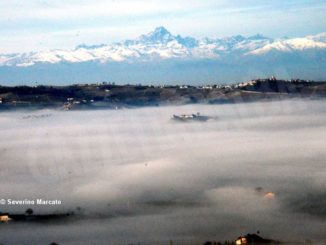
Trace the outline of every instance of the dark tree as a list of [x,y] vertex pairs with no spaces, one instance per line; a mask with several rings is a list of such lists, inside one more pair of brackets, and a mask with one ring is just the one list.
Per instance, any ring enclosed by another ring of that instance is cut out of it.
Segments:
[[32,215],[34,211],[30,208],[28,209],[24,212],[28,215]]

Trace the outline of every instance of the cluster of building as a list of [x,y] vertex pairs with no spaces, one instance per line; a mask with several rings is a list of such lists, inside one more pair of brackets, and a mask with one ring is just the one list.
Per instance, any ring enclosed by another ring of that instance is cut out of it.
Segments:
[[84,99],[80,101],[75,99],[71,97],[70,97],[66,99],[68,100],[64,103],[63,107],[65,110],[69,110],[73,108],[74,105],[78,105],[82,103],[85,104],[89,103],[93,103],[94,101],[95,100],[90,100],[88,101]]

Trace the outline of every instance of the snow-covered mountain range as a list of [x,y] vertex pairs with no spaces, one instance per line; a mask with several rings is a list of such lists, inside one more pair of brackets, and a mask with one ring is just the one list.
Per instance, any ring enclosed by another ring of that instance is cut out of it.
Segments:
[[28,67],[38,64],[54,64],[63,62],[67,63],[94,62],[104,63],[113,62],[142,62],[174,59],[181,60],[198,60],[202,59],[217,60],[234,63],[234,60],[247,59],[253,59],[259,57],[271,58],[298,55],[302,57],[306,56],[310,59],[326,59],[325,55],[326,51],[326,33],[322,33],[314,36],[308,36],[300,38],[293,38],[273,39],[258,34],[254,36],[246,37],[240,35],[223,38],[218,38],[214,39],[210,38],[197,39],[190,37],[183,37],[179,35],[173,35],[168,30],[163,27],[157,27],[155,30],[134,40],[128,40],[118,43],[95,45],[90,46],[83,44],[71,50],[52,50],[26,53],[4,54],[0,54],[0,66]]
[[90,45],[83,44],[69,50],[59,49],[25,53],[5,54],[0,54],[0,85],[31,84],[59,84],[86,83],[102,81],[108,81],[121,84],[130,83],[165,84],[190,84],[195,85],[211,83],[229,83],[242,82],[257,78],[274,76],[284,79],[299,78],[317,80],[326,80],[326,33],[298,38],[287,38],[277,39],[269,38],[259,34],[253,36],[245,37],[240,35],[222,38],[205,38],[199,39],[172,34],[162,26],[145,35],[142,35],[135,39],[110,44]]

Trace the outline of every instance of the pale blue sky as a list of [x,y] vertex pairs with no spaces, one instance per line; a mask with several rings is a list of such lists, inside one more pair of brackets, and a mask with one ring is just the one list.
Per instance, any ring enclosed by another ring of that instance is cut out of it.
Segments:
[[274,0],[270,1],[264,0],[135,0],[10,0],[0,0],[0,53],[6,53],[61,48],[72,48],[81,43],[94,44],[111,42],[134,38],[153,29],[158,26],[164,26],[174,34],[188,35],[196,37],[221,37],[240,34],[245,35],[252,35],[259,33],[272,37],[281,37],[286,36],[293,37],[326,32],[326,1],[316,0]]

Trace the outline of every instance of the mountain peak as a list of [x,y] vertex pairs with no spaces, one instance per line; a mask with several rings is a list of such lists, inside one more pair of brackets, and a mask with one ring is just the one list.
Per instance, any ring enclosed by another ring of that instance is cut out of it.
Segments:
[[256,33],[258,34],[248,37],[249,40],[269,40],[271,39],[259,33]]
[[81,44],[75,47],[77,48],[74,49],[78,50],[76,49],[94,49],[104,47],[108,45],[104,44],[99,44],[89,45],[82,43],[84,44]]
[[153,33],[158,34],[164,34],[162,35],[168,34],[172,34],[163,26],[158,26],[160,27],[156,27],[153,32]]
[[155,42],[153,43],[159,42],[163,42],[165,43],[173,40],[174,38],[174,37],[165,27],[161,26],[154,28],[154,31],[148,33],[148,34],[140,36],[140,40],[142,41],[149,42]]

